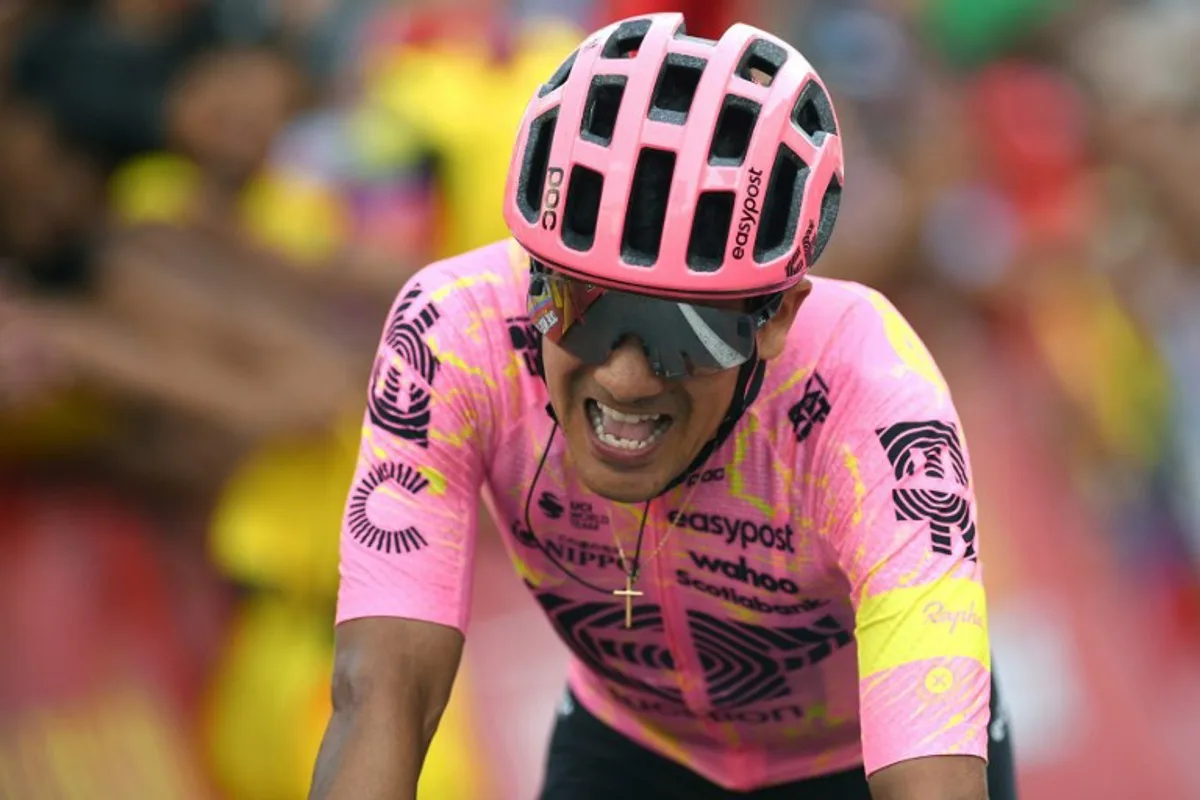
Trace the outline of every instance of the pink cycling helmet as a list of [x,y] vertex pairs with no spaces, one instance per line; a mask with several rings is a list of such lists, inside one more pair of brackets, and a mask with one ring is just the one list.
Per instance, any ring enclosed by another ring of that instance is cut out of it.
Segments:
[[590,35],[535,94],[522,119],[508,174],[503,216],[514,237],[535,259],[560,272],[614,288],[684,299],[755,297],[780,292],[799,282],[826,245],[837,215],[844,174],[843,155],[836,116],[822,82],[808,61],[785,41],[753,27],[736,23],[717,41],[686,36],[682,13],[661,13],[623,20]]

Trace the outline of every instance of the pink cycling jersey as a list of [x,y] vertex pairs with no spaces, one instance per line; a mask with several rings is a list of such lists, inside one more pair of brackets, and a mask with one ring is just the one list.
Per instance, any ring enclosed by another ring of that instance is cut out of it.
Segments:
[[561,435],[554,436],[532,328],[526,315],[528,260],[514,242],[503,242],[424,268],[401,292],[387,324],[371,378],[361,454],[344,515],[338,621],[375,616],[404,617],[465,629],[481,491],[518,572],[571,652],[570,687],[589,711],[630,738],[729,789],[746,790],[865,765],[868,773],[909,758],[947,754],[986,756],[990,661],[968,454],[947,385],[913,329],[879,293],[853,283],[818,278],[796,317],[784,355],[769,363],[761,391],[732,434],[688,481],[648,504],[644,553],[655,553],[642,567],[631,628],[627,629],[616,541],[631,553],[646,505],[613,503],[588,491],[572,474]]

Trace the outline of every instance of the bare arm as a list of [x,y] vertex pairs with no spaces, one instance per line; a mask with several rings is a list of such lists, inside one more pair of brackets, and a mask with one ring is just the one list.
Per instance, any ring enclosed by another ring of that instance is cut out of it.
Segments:
[[[363,437],[342,530],[332,717],[318,756],[310,797],[316,800],[413,800],[426,752],[445,708],[460,661],[469,608],[469,588],[478,528],[479,496],[491,451],[494,392],[475,382],[476,363],[491,366],[495,357],[483,336],[478,342],[460,334],[478,315],[476,302],[454,272],[431,267],[409,282],[397,297],[377,350],[377,379],[369,387]],[[460,355],[439,361],[435,352]],[[419,402],[428,412],[413,416]],[[402,386],[403,392],[390,391],[386,385]],[[488,376],[500,380],[500,368]]]
[[876,800],[988,800],[985,762],[976,756],[936,756],[903,761],[880,770],[869,778],[872,797]]
[[462,652],[463,638],[458,630],[437,624],[394,618],[363,618],[338,625],[332,694],[333,710],[318,756],[309,800],[384,800],[413,800],[425,755],[448,701]]

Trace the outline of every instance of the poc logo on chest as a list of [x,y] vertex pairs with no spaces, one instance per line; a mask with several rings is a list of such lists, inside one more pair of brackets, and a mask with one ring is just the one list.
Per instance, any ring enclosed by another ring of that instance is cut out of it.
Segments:
[[707,483],[724,481],[726,476],[724,467],[719,467],[695,473],[694,473],[687,478],[686,485],[690,487],[698,483]]

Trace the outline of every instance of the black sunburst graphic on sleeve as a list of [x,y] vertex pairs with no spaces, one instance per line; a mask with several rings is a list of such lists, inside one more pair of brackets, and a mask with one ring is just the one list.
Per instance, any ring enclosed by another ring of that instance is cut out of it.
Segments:
[[[376,426],[405,440],[412,441],[422,447],[429,447],[428,433],[431,421],[431,391],[441,364],[426,342],[425,337],[441,314],[431,302],[417,312],[408,314],[414,302],[422,293],[420,286],[413,286],[398,306],[385,331],[384,340],[388,348],[400,358],[403,364],[395,364],[389,353],[382,353],[377,357],[372,373],[368,402],[369,417]],[[415,380],[413,373],[421,379]]]
[[945,459],[949,459],[954,481],[961,486],[968,486],[967,471],[956,425],[938,420],[917,422],[902,422],[876,431],[897,480],[920,472],[930,477],[947,478]]
[[876,431],[897,481],[916,475],[945,481],[946,489],[896,487],[892,493],[897,520],[929,522],[931,532],[931,551],[941,554],[953,554],[954,533],[958,534],[965,546],[964,559],[975,560],[977,555],[975,545],[976,529],[968,499],[960,492],[969,486],[968,475],[957,427],[952,423],[932,420],[916,422],[902,422]]
[[367,547],[387,554],[400,554],[414,552],[428,546],[428,542],[413,524],[403,528],[383,529],[370,520],[367,506],[372,495],[385,485],[395,486],[409,495],[419,494],[430,483],[419,471],[400,462],[386,462],[377,466],[358,483],[353,490],[347,508],[347,523],[349,531],[354,540]]

